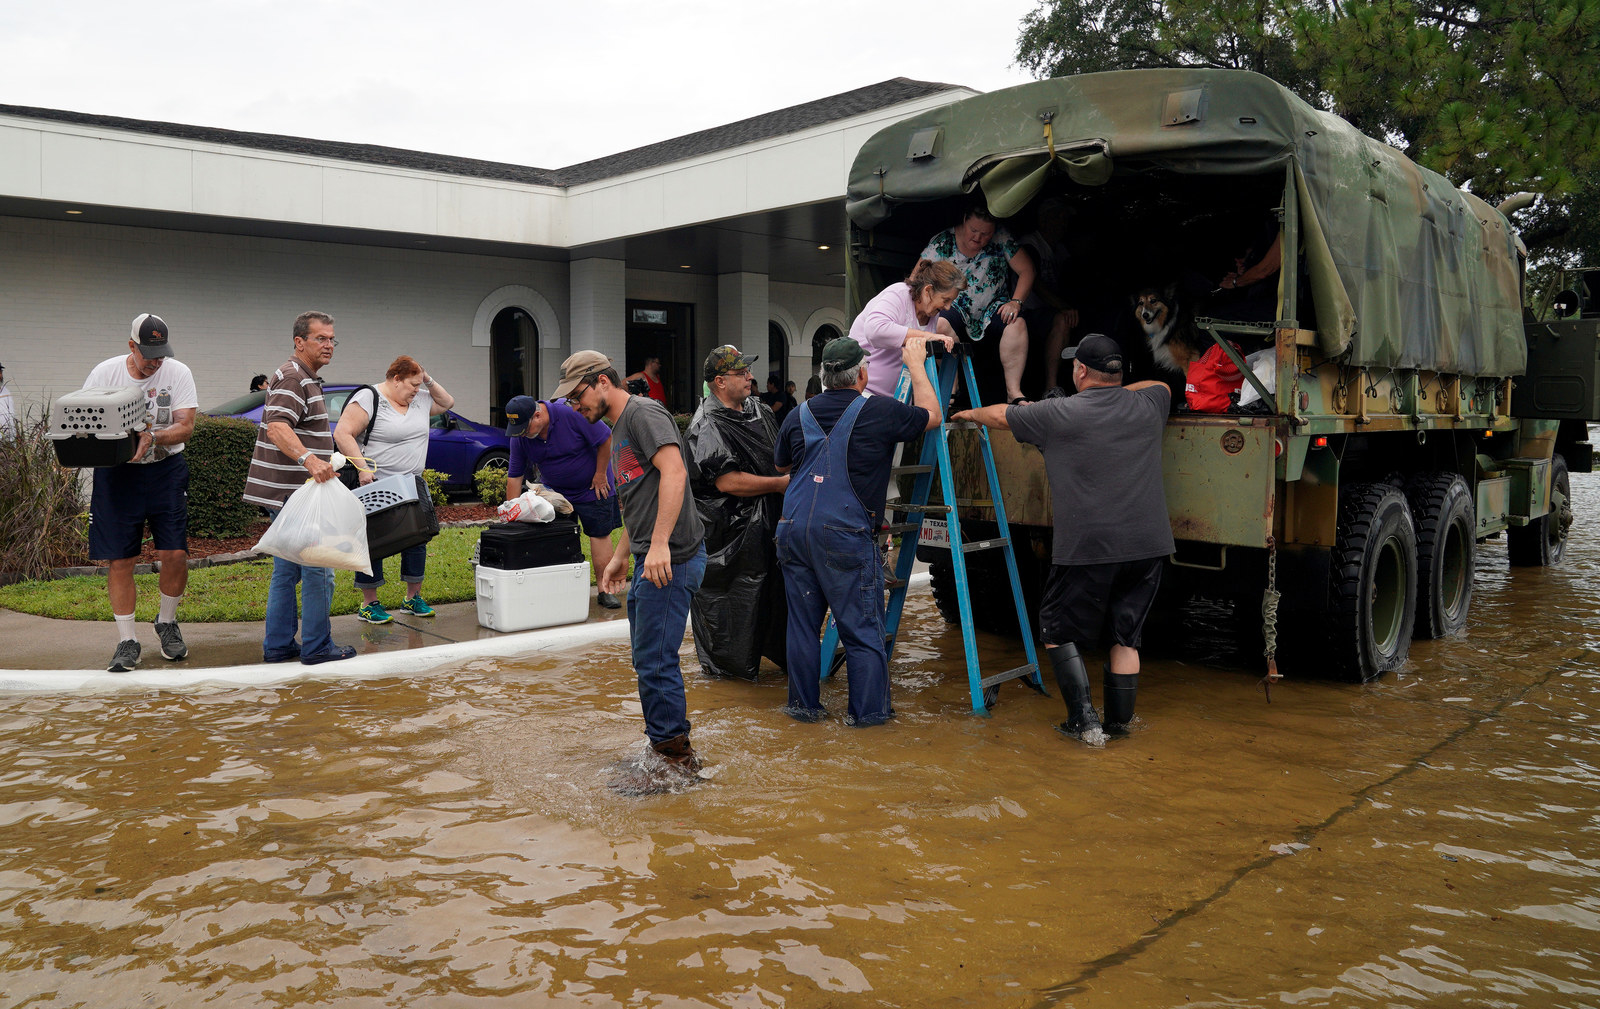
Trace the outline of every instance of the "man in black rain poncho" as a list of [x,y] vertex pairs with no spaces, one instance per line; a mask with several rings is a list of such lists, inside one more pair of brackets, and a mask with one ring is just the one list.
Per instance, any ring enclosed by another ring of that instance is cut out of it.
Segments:
[[702,370],[711,394],[701,403],[686,432],[686,444],[691,463],[691,487],[704,528],[708,561],[704,580],[690,607],[695,648],[705,674],[756,680],[762,655],[786,667],[786,602],[781,574],[776,564],[773,536],[789,477],[778,473],[772,460],[778,426],[770,409],[753,393],[752,365],[758,358],[742,356],[737,348],[728,344],[710,352]]

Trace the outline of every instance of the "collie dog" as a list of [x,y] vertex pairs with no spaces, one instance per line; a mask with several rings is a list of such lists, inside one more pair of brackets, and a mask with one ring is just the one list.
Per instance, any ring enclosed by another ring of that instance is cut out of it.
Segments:
[[1189,365],[1203,354],[1205,349],[1193,325],[1192,313],[1179,302],[1175,284],[1163,288],[1149,287],[1140,290],[1132,296],[1133,312],[1158,368],[1179,377],[1181,384]]

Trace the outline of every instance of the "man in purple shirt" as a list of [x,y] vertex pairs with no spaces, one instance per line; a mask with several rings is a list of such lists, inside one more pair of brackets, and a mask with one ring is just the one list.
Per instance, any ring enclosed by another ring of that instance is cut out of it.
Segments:
[[[505,407],[511,451],[506,488],[507,501],[521,494],[524,476],[532,470],[542,484],[569,499],[586,535],[590,537],[592,562],[598,576],[615,553],[610,535],[622,525],[611,469],[610,427],[602,421],[590,422],[563,401],[537,401],[528,396],[513,397]],[[613,594],[602,591],[597,595],[597,603],[612,610],[620,607],[620,600]]]

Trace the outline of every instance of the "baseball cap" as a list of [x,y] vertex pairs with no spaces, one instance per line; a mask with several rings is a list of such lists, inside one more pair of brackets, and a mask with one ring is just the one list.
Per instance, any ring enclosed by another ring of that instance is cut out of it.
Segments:
[[716,377],[730,372],[748,368],[758,360],[758,355],[743,356],[737,348],[730,344],[715,348],[706,358],[703,367],[703,379],[708,382]]
[[569,356],[561,365],[559,383],[552,394],[551,399],[566,399],[584,380],[612,367],[611,359],[598,351],[584,350]]
[[821,363],[824,368],[831,371],[843,371],[853,367],[863,359],[865,352],[861,345],[852,338],[847,336],[837,338],[828,342],[823,349]]
[[505,432],[508,437],[517,437],[525,433],[532,418],[536,415],[538,403],[533,397],[519,394],[506,403],[504,410],[507,421]]
[[1123,371],[1124,359],[1120,345],[1109,337],[1095,332],[1084,336],[1075,347],[1066,348],[1062,353],[1062,360],[1079,360],[1089,369],[1104,373],[1119,374]]
[[166,323],[158,316],[145,312],[134,319],[131,326],[130,338],[138,344],[140,354],[146,358],[160,358],[171,356],[173,352],[168,341],[169,329]]

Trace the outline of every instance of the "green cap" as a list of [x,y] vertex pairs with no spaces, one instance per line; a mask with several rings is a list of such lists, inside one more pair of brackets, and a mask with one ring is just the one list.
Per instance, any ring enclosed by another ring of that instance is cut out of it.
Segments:
[[829,341],[823,349],[821,363],[824,369],[836,372],[847,370],[857,365],[866,356],[863,347],[852,338],[847,336]]

